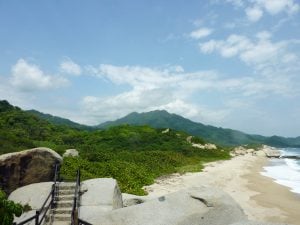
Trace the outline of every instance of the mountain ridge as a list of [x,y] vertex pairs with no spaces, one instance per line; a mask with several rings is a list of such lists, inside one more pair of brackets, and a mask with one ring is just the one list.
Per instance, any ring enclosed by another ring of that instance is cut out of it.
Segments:
[[136,125],[148,125],[157,128],[169,128],[177,130],[181,130],[190,134],[203,138],[207,141],[211,141],[220,145],[231,146],[249,144],[267,144],[271,145],[275,147],[300,147],[300,137],[290,138],[283,137],[274,135],[269,137],[261,135],[253,134],[248,134],[244,132],[228,128],[215,127],[210,125],[206,125],[199,122],[195,122],[191,120],[176,114],[167,112],[166,110],[154,110],[154,111],[139,113],[135,112],[131,113],[124,117],[118,119],[114,121],[105,122],[96,126],[97,128],[106,129],[106,128],[123,124]]
[[[274,135],[269,137],[261,135],[252,134],[248,134],[240,131],[227,128],[215,127],[210,125],[206,125],[199,122],[195,122],[176,114],[167,112],[166,110],[156,110],[142,113],[134,112],[131,113],[126,116],[113,121],[108,121],[95,126],[90,126],[79,124],[68,119],[63,118],[44,113],[34,110],[28,110],[27,112],[35,116],[45,120],[53,124],[66,126],[72,128],[83,130],[90,130],[105,129],[109,127],[125,124],[134,125],[148,125],[155,128],[169,128],[180,131],[183,131],[197,137],[204,138],[206,141],[225,146],[233,146],[249,144],[265,144],[277,147],[300,147],[300,137],[283,137]],[[0,107],[0,112],[4,110],[14,110],[12,109],[22,110],[18,107],[12,106],[5,100],[2,100]]]
[[42,119],[44,119],[51,123],[58,125],[65,125],[73,128],[80,129],[92,130],[93,128],[94,127],[82,124],[77,123],[69,119],[60,117],[59,116],[55,116],[50,114],[41,112],[33,109],[29,110],[27,110],[25,111],[36,116]]

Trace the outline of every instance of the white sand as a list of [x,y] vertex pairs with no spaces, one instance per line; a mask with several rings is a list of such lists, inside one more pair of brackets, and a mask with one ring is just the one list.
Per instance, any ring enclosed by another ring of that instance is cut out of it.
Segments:
[[[195,186],[212,186],[217,187],[228,193],[231,196],[239,203],[250,220],[255,220],[269,222],[287,222],[297,224],[297,215],[289,214],[289,212],[284,211],[284,205],[276,204],[273,207],[272,201],[265,204],[265,200],[257,198],[263,192],[255,187],[255,183],[261,179],[264,181],[264,187],[259,187],[265,190],[269,187],[279,186],[283,189],[276,190],[277,193],[271,193],[271,197],[267,198],[276,198],[276,195],[285,196],[290,195],[289,197],[294,195],[288,191],[289,190],[275,183],[270,179],[259,174],[263,167],[267,162],[267,158],[262,156],[253,156],[249,154],[243,156],[237,156],[230,160],[210,163],[207,164],[203,172],[193,173],[188,173],[183,175],[175,174],[159,179],[152,185],[145,187],[145,190],[149,192],[149,196],[161,196],[182,189]],[[284,204],[293,204],[293,207],[299,207],[300,211],[300,201],[291,197],[289,202],[285,202]]]

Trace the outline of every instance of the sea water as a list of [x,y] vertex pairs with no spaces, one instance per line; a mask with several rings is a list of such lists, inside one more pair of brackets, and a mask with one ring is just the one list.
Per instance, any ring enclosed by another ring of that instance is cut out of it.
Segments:
[[[298,159],[294,159],[280,158],[278,159],[271,159],[269,164],[268,165],[264,167],[264,171],[260,173],[263,175],[266,176],[273,178],[276,183],[289,187],[292,192],[299,193],[300,195],[300,160]],[[283,149],[278,149],[280,150],[282,155],[295,156],[300,156],[300,148],[281,148]]]

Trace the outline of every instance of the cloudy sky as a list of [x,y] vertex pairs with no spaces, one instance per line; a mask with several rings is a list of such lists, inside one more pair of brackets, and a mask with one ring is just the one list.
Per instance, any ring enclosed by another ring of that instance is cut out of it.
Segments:
[[80,123],[92,125],[122,117],[133,111],[144,112],[159,109],[164,109],[202,123],[241,130],[245,132],[267,135],[300,136],[300,0],[292,0],[157,0],[91,0],[87,1],[71,0],[40,1],[36,0],[19,1],[13,0],[0,0],[0,99],[5,99],[25,109],[36,109],[43,112],[71,119]]

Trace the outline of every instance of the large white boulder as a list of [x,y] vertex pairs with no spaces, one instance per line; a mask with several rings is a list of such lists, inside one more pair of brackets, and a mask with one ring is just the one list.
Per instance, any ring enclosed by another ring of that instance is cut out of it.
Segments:
[[106,212],[123,207],[122,195],[116,180],[111,178],[97,178],[99,179],[94,179],[83,181],[82,185],[85,189],[81,197],[81,202],[79,212],[80,210],[80,218],[86,220],[94,220],[94,218],[97,218]]
[[[24,205],[29,205],[32,209],[33,210],[24,213],[19,217],[15,217],[14,222],[18,223],[23,221],[35,215],[36,211],[40,209],[47,198],[52,188],[53,182],[45,182],[41,183],[38,183],[27,185],[17,189],[10,194],[8,198],[8,199],[21,204]],[[34,219],[30,222],[26,224],[28,225],[34,225],[35,223]],[[50,198],[47,203],[49,203],[51,198]]]
[[24,186],[14,191],[9,195],[8,199],[21,204],[24,205],[28,204],[32,209],[36,210],[40,209],[43,204],[51,191],[53,183],[54,182],[44,182],[40,183],[37,183]]
[[114,210],[96,215],[90,218],[86,217],[85,220],[95,225],[99,224],[104,225],[184,225],[201,224],[206,225],[210,224],[219,225],[225,225],[244,220],[246,220],[246,217],[241,209],[230,196],[219,190],[212,188],[202,188],[194,188],[183,190],[157,198],[157,199],[147,201],[141,204]]
[[78,151],[75,149],[67,149],[63,155],[63,157],[78,157],[79,155]]

